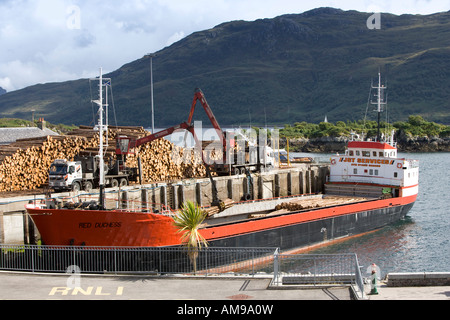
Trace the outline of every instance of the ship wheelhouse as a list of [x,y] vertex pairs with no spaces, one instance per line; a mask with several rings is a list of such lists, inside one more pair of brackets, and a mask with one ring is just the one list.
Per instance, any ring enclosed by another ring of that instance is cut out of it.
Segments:
[[355,156],[369,158],[397,158],[397,148],[387,143],[385,143],[366,141],[362,142],[358,141],[349,142],[345,155],[350,156]]

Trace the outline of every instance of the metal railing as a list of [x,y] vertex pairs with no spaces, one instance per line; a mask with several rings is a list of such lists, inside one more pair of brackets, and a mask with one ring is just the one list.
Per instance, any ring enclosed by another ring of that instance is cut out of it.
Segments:
[[239,272],[247,274],[255,274],[263,266],[271,265],[276,248],[222,248],[210,247],[192,251],[182,247],[144,247],[140,248],[134,247],[70,247],[15,245],[0,245],[0,270],[30,272],[40,272],[65,273],[75,266],[80,273],[107,274],[195,274],[209,275],[230,272]]
[[361,267],[358,262],[357,254],[299,254],[295,255],[289,254],[281,254],[277,251],[274,256],[274,276],[271,284],[276,286],[283,285],[305,285],[309,286],[332,285],[351,285],[356,295],[360,298],[364,298],[364,284],[360,269]]
[[156,275],[173,274],[210,276],[227,273],[239,273],[247,275],[255,275],[260,272],[273,275],[272,286],[301,285],[317,286],[322,285],[351,285],[358,298],[364,298],[364,284],[356,254],[325,254],[321,255],[305,254],[280,254],[278,248],[226,248],[210,247],[191,251],[183,247],[80,247],[13,245],[0,245],[0,270],[9,271],[51,273],[70,273],[74,270],[81,274],[149,274]]

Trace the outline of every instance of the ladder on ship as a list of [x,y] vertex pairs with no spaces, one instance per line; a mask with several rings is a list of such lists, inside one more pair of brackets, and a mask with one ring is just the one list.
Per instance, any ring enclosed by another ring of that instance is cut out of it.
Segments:
[[166,196],[167,206],[168,206],[173,209],[178,209],[176,208],[175,193],[175,186],[171,184],[168,184],[166,190]]

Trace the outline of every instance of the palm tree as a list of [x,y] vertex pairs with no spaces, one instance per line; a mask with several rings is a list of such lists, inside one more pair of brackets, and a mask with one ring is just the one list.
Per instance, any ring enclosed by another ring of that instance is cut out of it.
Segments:
[[189,258],[194,268],[194,274],[196,273],[198,252],[203,246],[207,247],[208,245],[206,240],[198,231],[199,227],[203,222],[207,215],[194,203],[190,201],[188,201],[182,205],[182,209],[178,212],[174,218],[174,225],[179,229],[177,233],[183,233],[181,239],[187,248]]

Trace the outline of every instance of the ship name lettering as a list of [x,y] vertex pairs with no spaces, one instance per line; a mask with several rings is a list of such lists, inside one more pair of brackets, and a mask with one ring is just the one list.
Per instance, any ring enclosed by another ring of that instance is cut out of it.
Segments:
[[346,163],[351,163],[366,164],[370,164],[383,165],[381,164],[387,165],[391,165],[395,162],[392,160],[382,159],[378,159],[358,158],[349,158],[343,157],[339,159],[339,162]]
[[90,223],[79,223],[79,227],[80,229],[85,228],[91,228],[92,226],[92,224]]
[[82,229],[88,229],[93,227],[96,228],[121,228],[121,222],[97,222],[93,224],[88,222],[81,222],[83,223],[79,223],[79,228]]
[[389,160],[383,159],[375,159],[355,158],[346,158],[344,157],[339,159],[339,162],[348,163],[370,164],[377,164],[381,165],[382,164],[391,165],[395,162]]
[[121,226],[121,222],[99,222],[95,223],[95,228],[120,228]]
[[390,162],[389,160],[377,159],[368,159],[358,158],[357,161],[358,163],[375,164],[390,164]]

